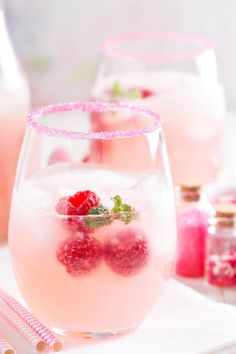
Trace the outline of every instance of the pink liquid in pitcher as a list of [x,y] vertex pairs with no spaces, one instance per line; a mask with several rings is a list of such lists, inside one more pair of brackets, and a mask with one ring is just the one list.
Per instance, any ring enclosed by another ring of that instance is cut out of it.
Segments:
[[[33,313],[49,326],[65,332],[105,332],[122,331],[134,328],[145,318],[160,296],[164,285],[171,273],[175,248],[175,217],[170,196],[161,177],[138,174],[128,174],[105,170],[88,170],[84,169],[67,171],[54,171],[52,165],[47,173],[25,182],[15,191],[11,214],[10,245],[14,270],[23,295]],[[86,230],[82,228],[76,234],[72,229],[77,221],[58,214],[54,208],[62,196],[75,194],[78,190],[89,190],[99,195],[104,205],[110,207],[111,197],[117,194],[127,203],[135,207],[138,214],[130,223],[126,224],[120,220],[114,220],[94,229],[92,233],[86,236]],[[119,263],[116,253],[109,257],[110,247],[122,239],[129,243],[130,238],[135,238],[142,250],[145,244],[145,250],[136,261],[131,264],[129,258]],[[92,258],[84,265],[83,271],[71,263],[71,258],[66,258],[71,249],[73,242],[80,242],[84,237],[93,242],[93,247],[89,250],[91,257],[97,255],[97,259]],[[150,198],[153,192],[159,198]],[[93,269],[87,268],[92,265]]]
[[1,168],[0,179],[0,241],[5,240],[7,236],[9,211],[12,191],[15,177],[16,166],[24,132],[24,121],[29,109],[29,101],[27,87],[23,85],[18,90],[9,88],[8,91],[4,86],[4,89],[0,87],[0,96],[1,100],[0,109],[0,139],[1,143],[0,148],[0,164]]

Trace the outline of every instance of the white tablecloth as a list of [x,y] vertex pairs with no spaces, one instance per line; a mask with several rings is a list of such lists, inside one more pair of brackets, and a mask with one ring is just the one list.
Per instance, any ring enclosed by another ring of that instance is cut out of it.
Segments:
[[[175,280],[170,280],[166,287],[161,300],[150,316],[144,323],[140,329],[128,335],[112,340],[95,342],[87,341],[65,341],[65,348],[61,353],[74,354],[80,352],[84,354],[167,354],[210,354],[208,353],[232,354],[236,354],[236,308],[223,304],[218,304],[210,300]],[[18,299],[22,301],[14,277],[11,267],[9,253],[7,246],[0,250],[0,287],[10,293]],[[9,337],[15,345],[18,354],[33,354],[34,352],[26,343],[21,340],[15,332],[8,328],[7,331]],[[220,348],[228,348],[224,349],[217,350]]]

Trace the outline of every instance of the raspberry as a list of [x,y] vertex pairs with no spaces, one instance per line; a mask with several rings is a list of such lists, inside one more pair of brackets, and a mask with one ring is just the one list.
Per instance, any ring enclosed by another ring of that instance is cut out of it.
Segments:
[[68,201],[76,208],[76,215],[86,215],[89,210],[94,207],[100,204],[100,200],[98,196],[93,192],[89,191],[81,191],[74,194],[74,195],[69,197]]
[[88,211],[92,208],[96,206],[100,203],[100,199],[99,198],[94,192],[88,191],[81,191],[83,192],[78,192],[73,195],[74,196],[69,196],[60,198],[55,208],[58,213],[62,215],[86,215]]
[[90,209],[99,204],[100,200],[96,194],[92,192],[88,191],[78,192],[72,196],[68,196],[60,198],[55,208],[58,213],[62,215],[66,215],[70,216],[63,220],[64,224],[72,230],[82,232],[87,232],[91,231],[84,225],[84,220],[78,217],[86,214]]
[[78,276],[87,274],[97,267],[101,261],[102,253],[102,245],[98,240],[91,236],[85,234],[77,233],[73,237],[62,244],[59,248],[57,253],[57,257],[60,263],[64,265],[68,273],[75,277]]
[[60,198],[55,208],[55,209],[59,214],[64,215],[76,215],[76,209],[69,200],[70,197],[64,197]]
[[86,155],[82,160],[82,162],[86,163],[84,162],[90,162],[91,158],[89,155]]
[[113,235],[105,239],[103,251],[104,258],[108,266],[116,273],[120,275],[125,276],[134,275],[141,271],[148,261],[149,257],[149,251],[147,241],[145,235],[137,230],[129,228],[124,228],[119,230]]
[[140,89],[141,93],[141,97],[144,98],[150,97],[150,96],[154,95],[154,92],[150,91],[152,90],[144,89]]
[[56,210],[58,214],[67,215],[86,215],[88,211],[92,208],[96,206],[100,203],[100,199],[99,198],[94,192],[89,191],[85,191],[83,192],[78,192],[73,195],[68,197],[64,197],[60,198],[56,206]]
[[139,93],[139,97],[142,98],[146,98],[154,95],[154,92],[150,90],[142,88],[136,88],[134,87],[129,90],[129,91],[132,95],[132,91],[134,93],[138,92],[136,93]]
[[58,213],[62,215],[71,215],[62,220],[63,224],[69,228],[69,230],[83,232],[87,232],[91,231],[84,224],[84,220],[78,216],[76,214],[76,209],[69,201],[69,197],[64,197],[60,198],[55,208]]

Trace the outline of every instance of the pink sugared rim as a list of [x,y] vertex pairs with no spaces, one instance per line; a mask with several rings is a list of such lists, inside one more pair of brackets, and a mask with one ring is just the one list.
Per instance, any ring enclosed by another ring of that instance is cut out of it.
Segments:
[[[88,101],[86,102],[78,102],[60,103],[43,107],[31,112],[26,119],[27,125],[35,130],[37,133],[49,136],[71,139],[94,139],[105,140],[117,138],[124,138],[144,135],[144,134],[152,132],[161,127],[162,123],[162,119],[158,113],[141,108],[125,104],[115,103],[109,103],[97,101]],[[36,119],[50,114],[74,111],[89,112],[107,112],[105,111],[119,112],[124,110],[136,114],[153,119],[153,122],[146,127],[142,128],[137,128],[129,130],[110,131],[92,132],[86,132],[67,130],[49,127],[41,123]]]
[[[214,43],[207,38],[178,32],[152,32],[150,33],[129,33],[118,36],[108,38],[103,42],[101,47],[102,53],[108,56],[116,58],[131,60],[151,62],[152,61],[164,61],[185,60],[190,59],[202,53],[208,49],[214,49]],[[113,44],[125,42],[129,42],[141,40],[155,40],[178,41],[187,44],[194,44],[198,47],[193,50],[187,50],[180,53],[148,55],[144,54],[132,54],[121,50],[117,50],[113,48]]]

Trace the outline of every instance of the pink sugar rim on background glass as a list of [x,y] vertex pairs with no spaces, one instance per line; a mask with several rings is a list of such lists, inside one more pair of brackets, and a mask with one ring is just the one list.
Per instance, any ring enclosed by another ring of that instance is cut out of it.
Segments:
[[[157,61],[161,61],[187,60],[193,58],[194,56],[202,54],[205,50],[210,49],[214,49],[215,47],[214,43],[210,39],[203,37],[195,35],[191,35],[179,32],[171,32],[165,31],[163,32],[137,33],[128,33],[118,36],[110,37],[105,40],[102,45],[101,49],[103,54],[111,57],[130,60],[142,61],[147,62]],[[199,46],[199,48],[192,50],[186,50],[181,53],[167,54],[146,55],[144,54],[133,54],[112,48],[112,45],[115,44],[125,42],[129,42],[141,40],[157,40],[178,41],[182,43],[189,44],[194,44]]]
[[[40,134],[56,137],[71,139],[92,139],[105,140],[117,138],[128,138],[143,135],[154,131],[161,127],[162,123],[162,119],[158,113],[138,107],[135,107],[130,105],[118,103],[109,103],[97,101],[78,102],[61,103],[45,106],[30,113],[26,119],[27,125],[32,128]],[[50,114],[57,113],[70,112],[72,111],[89,112],[87,113],[96,112],[105,112],[109,111],[116,112],[128,111],[135,114],[150,118],[153,118],[153,122],[146,127],[142,128],[136,128],[128,130],[112,131],[90,132],[86,132],[67,130],[57,128],[53,128],[42,124],[36,119]]]

